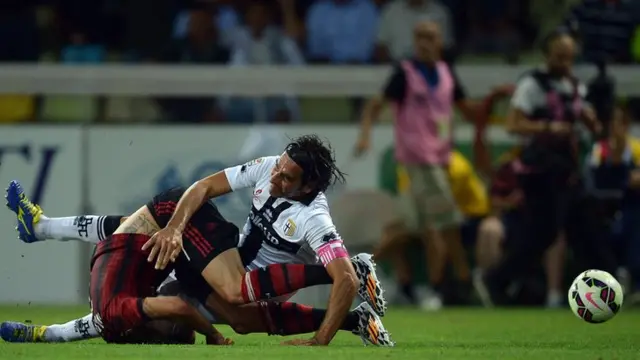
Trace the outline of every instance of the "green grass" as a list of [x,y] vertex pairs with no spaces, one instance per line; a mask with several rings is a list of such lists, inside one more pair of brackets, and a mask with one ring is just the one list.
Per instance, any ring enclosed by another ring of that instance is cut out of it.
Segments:
[[[136,359],[195,359],[260,360],[272,359],[285,360],[299,359],[306,360],[367,359],[418,359],[422,360],[449,359],[480,359],[503,360],[536,359],[545,360],[578,359],[583,360],[640,359],[640,312],[630,310],[622,311],[616,318],[605,324],[593,325],[580,321],[568,310],[549,311],[539,310],[508,310],[452,309],[437,313],[426,313],[403,309],[392,309],[384,319],[385,325],[392,333],[398,347],[392,349],[361,346],[359,338],[349,334],[340,334],[328,348],[287,347],[279,345],[284,338],[259,334],[245,336],[235,335],[228,327],[220,327],[223,333],[234,338],[236,343],[233,347],[183,346],[132,346],[106,345],[100,340],[63,344],[10,344],[0,342],[0,359],[48,359],[55,360],[78,359],[97,360]],[[30,320],[34,323],[49,323],[66,321],[86,313],[86,308],[20,306],[16,307],[0,307],[0,320]]]

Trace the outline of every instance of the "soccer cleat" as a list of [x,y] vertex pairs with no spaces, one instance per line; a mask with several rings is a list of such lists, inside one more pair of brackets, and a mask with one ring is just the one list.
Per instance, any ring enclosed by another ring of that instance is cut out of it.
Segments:
[[0,324],[0,336],[5,342],[20,343],[26,343],[43,342],[45,341],[44,337],[47,326],[39,325],[32,325],[16,322],[7,321]]
[[384,316],[387,309],[387,303],[383,295],[383,290],[377,277],[375,270],[375,264],[372,259],[372,255],[364,253],[354,255],[351,260],[354,267],[360,283],[358,291],[359,296],[369,304],[378,316]]
[[26,195],[22,187],[18,181],[12,180],[6,190],[5,197],[7,201],[7,207],[17,215],[17,225],[16,230],[18,231],[19,239],[27,243],[39,241],[35,232],[35,227],[43,213],[43,212],[39,205],[32,203]]
[[395,346],[395,342],[392,341],[390,334],[384,327],[381,320],[369,304],[365,302],[356,307],[354,311],[359,317],[357,329],[352,332],[360,337],[365,346],[369,344],[377,346],[387,347],[391,347]]

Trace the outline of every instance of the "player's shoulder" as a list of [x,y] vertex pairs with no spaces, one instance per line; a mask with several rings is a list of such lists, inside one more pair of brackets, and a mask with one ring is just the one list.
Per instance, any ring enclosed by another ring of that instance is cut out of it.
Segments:
[[405,66],[410,66],[414,64],[414,60],[409,57],[405,57],[407,58],[402,58],[397,60],[392,63],[393,72],[395,73],[399,73],[404,74],[405,72]]
[[539,70],[535,69],[536,70],[531,70],[525,72],[519,76],[516,82],[516,87],[537,87],[539,83],[539,74],[540,74]]
[[326,196],[322,193],[319,193],[315,198],[309,205],[305,207],[304,211],[305,223],[307,227],[312,227],[326,224],[327,222],[331,222],[330,210]]
[[263,164],[261,165],[268,164],[275,164],[278,160],[280,157],[280,155],[276,155],[272,156],[266,156],[257,158],[248,162],[247,164],[251,165],[252,164]]
[[311,203],[309,207],[311,213],[324,214],[329,214],[329,207],[327,198],[325,194],[321,192],[320,192]]
[[261,172],[269,173],[271,168],[275,165],[279,158],[279,156],[268,156],[264,157],[260,157],[249,161],[243,164],[240,171],[244,172],[254,168],[258,171],[263,171]]

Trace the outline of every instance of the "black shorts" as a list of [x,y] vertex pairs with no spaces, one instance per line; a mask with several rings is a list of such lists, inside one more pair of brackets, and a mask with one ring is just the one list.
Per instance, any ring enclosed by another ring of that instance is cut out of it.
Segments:
[[480,225],[485,218],[484,216],[468,217],[462,224],[460,230],[462,243],[466,246],[470,247],[475,245],[477,241],[477,238]]
[[[207,202],[192,216],[183,233],[183,251],[180,256],[181,260],[176,262],[176,271],[183,271],[181,264],[186,263],[192,271],[199,275],[212,260],[221,253],[238,246],[239,236],[239,229],[223,217],[213,203]],[[179,201],[186,189],[182,188],[173,188],[157,195],[146,205],[159,226],[164,228],[172,216]]]
[[504,212],[501,217],[505,230],[505,237],[503,247],[506,250],[512,249],[514,245],[519,246],[517,244],[522,241],[525,236],[523,225],[523,220],[521,210],[514,209]]

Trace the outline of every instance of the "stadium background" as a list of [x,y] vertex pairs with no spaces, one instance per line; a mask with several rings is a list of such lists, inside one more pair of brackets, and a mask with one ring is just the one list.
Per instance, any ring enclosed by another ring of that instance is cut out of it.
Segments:
[[[363,229],[380,229],[378,219],[352,215],[368,204],[367,193],[389,191],[396,173],[388,152],[392,139],[390,112],[374,132],[373,149],[365,158],[353,160],[351,156],[358,132],[357,120],[361,99],[378,93],[390,70],[391,59],[381,59],[371,54],[345,61],[329,53],[326,59],[311,58],[304,45],[298,45],[307,62],[290,67],[283,63],[238,64],[204,60],[195,65],[184,59],[153,58],[150,54],[176,40],[180,22],[195,8],[213,16],[215,27],[224,24],[219,16],[241,16],[244,1],[163,2],[137,1],[133,6],[104,0],[93,8],[78,1],[62,1],[51,3],[3,2],[0,8],[0,168],[0,185],[18,178],[32,198],[41,203],[48,216],[68,216],[85,213],[102,214],[127,214],[159,190],[179,184],[186,185],[202,176],[236,163],[239,150],[255,123],[271,122],[269,108],[279,97],[295,98],[287,124],[275,124],[288,136],[314,132],[331,141],[340,164],[349,175],[347,185],[331,194],[332,202],[351,193],[356,200],[341,222],[352,223]],[[457,71],[470,96],[481,100],[495,86],[512,82],[542,59],[538,48],[542,35],[571,17],[571,7],[581,5],[583,1],[450,1],[442,1],[442,8],[451,15],[452,32],[451,49],[455,49]],[[8,308],[37,304],[81,307],[59,308],[61,314],[76,314],[86,303],[90,246],[75,242],[26,245],[16,240],[14,216],[6,209],[0,217],[0,304],[0,320],[29,314],[23,310],[16,313]],[[635,37],[625,44],[628,57],[611,61],[610,75],[615,79],[617,93],[635,112],[639,92],[640,30],[637,13],[633,24]],[[494,160],[514,143],[501,126],[506,99],[494,106],[486,138]],[[278,21],[274,26],[286,27],[293,5],[302,23],[319,1],[300,2],[286,1],[267,2]],[[251,194],[239,192],[217,200],[223,214],[240,225],[244,222]],[[456,146],[471,161],[475,129],[457,119]],[[367,249],[378,241],[374,230],[364,235],[344,236],[349,247]],[[319,288],[302,293],[297,300],[323,305],[326,289]],[[470,323],[492,320],[458,312],[450,317],[435,316],[436,325],[468,318]],[[357,31],[345,29],[345,36],[358,41],[375,43],[376,34],[367,34],[364,27]],[[385,6],[401,1],[353,1],[378,7],[369,22],[378,23]],[[200,107],[204,98],[211,103],[217,98],[214,114],[191,113],[184,108]],[[575,71],[585,82],[594,77],[595,67],[582,62]],[[41,320],[64,320],[52,315],[53,307],[27,316]],[[331,20],[334,13],[322,13],[329,26],[339,28],[345,24]],[[414,313],[401,313],[395,324],[410,323]],[[515,316],[523,325],[538,316],[523,314]],[[218,37],[216,45],[237,46]],[[486,19],[473,15],[476,6]],[[506,34],[517,34],[516,44]],[[167,98],[182,105],[167,105]],[[640,129],[634,123],[633,131],[640,135]]]

